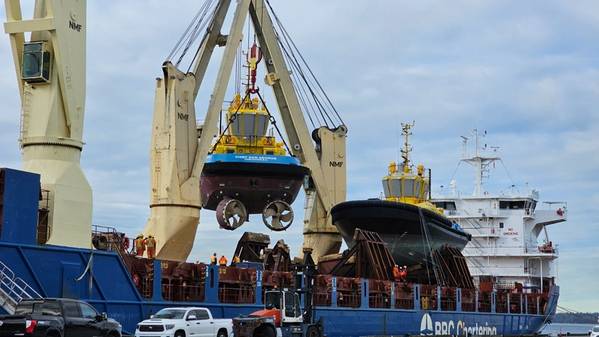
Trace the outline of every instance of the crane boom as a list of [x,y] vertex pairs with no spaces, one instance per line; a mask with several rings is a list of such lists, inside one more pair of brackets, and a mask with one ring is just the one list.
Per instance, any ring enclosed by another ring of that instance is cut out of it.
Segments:
[[[267,82],[273,89],[293,155],[310,170],[310,179],[305,183],[307,207],[304,229],[304,248],[312,248],[315,259],[323,255],[337,252],[341,244],[341,238],[336,229],[331,223],[330,210],[333,205],[345,200],[346,188],[345,146],[346,132],[345,125],[332,130],[323,126],[310,135],[296,91],[270,16],[263,0],[238,0],[228,35],[221,35],[220,31],[231,0],[220,0],[209,28],[202,40],[193,65],[193,73],[178,76],[194,76],[193,100],[197,95],[214,49],[219,45],[225,47],[197,146],[190,175],[189,196],[196,192],[196,179],[200,176],[218,130],[218,123],[236,55],[242,39],[246,20],[249,14],[268,71]],[[157,239],[158,257],[185,261],[195,237],[190,231],[196,228],[199,214],[187,219],[186,226],[173,226],[173,216],[182,210],[182,201],[190,210],[199,204],[199,188],[195,197],[184,200],[176,196],[177,192],[170,183],[153,179],[151,191],[164,191],[165,201],[160,209],[172,209],[169,216],[152,216],[144,231],[146,235],[153,234]],[[164,110],[158,109],[159,100],[154,112],[166,116],[174,116],[174,105],[162,105]],[[182,129],[172,128],[164,130],[172,136],[189,127],[178,124]],[[172,95],[173,87],[164,86],[165,93],[157,90],[157,95]],[[182,249],[171,248],[175,244],[186,247]],[[153,153],[157,151],[156,144],[153,139]],[[162,171],[167,162],[163,162]]]

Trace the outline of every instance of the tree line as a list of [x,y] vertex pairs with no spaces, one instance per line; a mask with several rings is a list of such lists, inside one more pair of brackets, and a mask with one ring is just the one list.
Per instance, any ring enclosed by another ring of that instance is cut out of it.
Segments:
[[599,324],[598,322],[599,316],[599,312],[594,312],[590,313],[557,313],[553,321],[555,323],[570,323],[591,324]]

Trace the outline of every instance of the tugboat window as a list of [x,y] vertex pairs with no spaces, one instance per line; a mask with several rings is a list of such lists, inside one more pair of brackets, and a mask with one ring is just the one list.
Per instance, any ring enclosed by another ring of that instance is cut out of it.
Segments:
[[400,196],[401,194],[401,190],[400,181],[396,180],[392,180],[391,182],[390,180],[390,187],[391,195],[396,196]]
[[415,189],[415,182],[412,180],[404,180],[403,183],[404,183],[403,188],[404,186],[403,196],[408,197],[412,197],[416,196]]

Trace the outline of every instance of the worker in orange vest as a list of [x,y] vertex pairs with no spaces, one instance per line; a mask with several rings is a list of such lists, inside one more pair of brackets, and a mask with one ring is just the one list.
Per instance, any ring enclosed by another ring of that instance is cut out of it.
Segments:
[[212,265],[216,265],[217,263],[217,255],[218,254],[214,253],[213,254],[210,258],[210,264]]
[[400,270],[397,264],[396,263],[393,267],[392,271],[393,277],[395,281],[400,281],[401,278],[400,274]]
[[139,234],[134,241],[135,251],[135,252],[138,257],[142,257],[144,254],[146,246],[145,245],[145,241],[142,234]]
[[144,241],[145,244],[147,249],[147,257],[150,259],[154,259],[156,250],[156,241],[152,235],[149,235]]
[[400,270],[400,273],[399,273],[401,281],[405,282],[407,279],[407,266],[404,265]]
[[227,263],[228,263],[227,258],[223,255],[222,255],[219,260],[219,266],[224,267],[226,267]]
[[233,258],[232,262],[232,266],[236,266],[237,264],[241,262],[241,261],[238,255],[235,255]]

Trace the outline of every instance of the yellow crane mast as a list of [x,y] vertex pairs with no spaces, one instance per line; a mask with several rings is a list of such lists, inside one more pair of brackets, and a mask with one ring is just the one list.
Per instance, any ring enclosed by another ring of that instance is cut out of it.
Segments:
[[[41,174],[42,189],[47,191],[49,209],[47,243],[75,247],[91,247],[92,198],[91,188],[80,166],[80,158],[83,147],[83,126],[85,107],[86,52],[86,0],[35,0],[33,19],[23,19],[19,0],[5,0],[7,21],[4,25],[5,32],[9,34],[22,105],[20,145],[22,150],[23,170]],[[26,32],[31,32],[30,40],[26,42]]]
[[[191,250],[199,221],[201,200],[199,190],[199,178],[218,131],[219,118],[238,49],[242,40],[245,23],[249,16],[259,46],[264,58],[267,72],[266,81],[273,90],[292,155],[310,170],[309,178],[305,184],[306,198],[306,212],[304,228],[304,246],[313,249],[315,257],[339,252],[341,237],[331,222],[330,210],[336,203],[346,200],[346,169],[345,146],[347,129],[343,124],[332,127],[319,127],[313,133],[308,129],[298,94],[296,90],[270,13],[264,0],[240,0],[235,3],[235,9],[228,33],[221,33],[224,20],[231,4],[231,0],[218,0],[189,72],[184,73],[169,61],[163,65],[164,77],[157,81],[152,140],[151,157],[152,188],[151,193],[151,214],[143,233],[157,238],[157,258],[176,260],[185,260]],[[196,127],[196,117],[193,105],[215,48],[225,46],[203,124]]]

